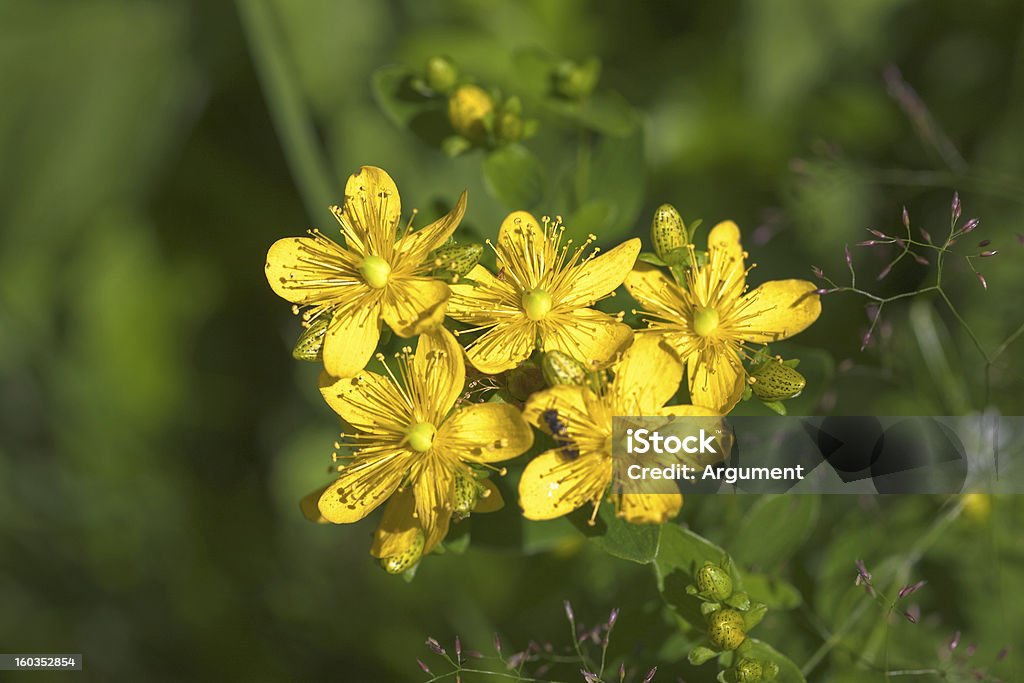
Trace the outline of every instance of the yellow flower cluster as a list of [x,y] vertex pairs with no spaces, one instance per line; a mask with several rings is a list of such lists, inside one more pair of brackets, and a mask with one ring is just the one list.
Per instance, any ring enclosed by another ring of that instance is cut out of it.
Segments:
[[[343,206],[331,208],[340,225],[341,244],[315,230],[307,237],[281,239],[269,249],[265,271],[272,289],[303,313],[303,358],[323,359],[320,393],[347,426],[336,454],[338,478],[301,502],[306,516],[322,522],[353,523],[384,506],[371,551],[391,573],[405,572],[444,540],[452,522],[502,507],[502,497],[489,475],[506,471],[497,465],[527,452],[535,442],[532,426],[552,436],[557,446],[529,461],[519,481],[519,502],[527,519],[552,519],[590,503],[595,511],[608,496],[612,477],[611,429],[613,416],[723,416],[739,401],[747,379],[742,362],[745,346],[785,338],[809,326],[821,311],[811,283],[795,280],[768,283],[748,292],[739,229],[729,221],[711,230],[706,257],[699,260],[692,244],[684,281],[672,280],[655,267],[637,263],[641,242],[633,238],[604,253],[590,248],[593,237],[574,247],[561,222],[517,210],[504,219],[492,248],[497,272],[477,264],[461,278],[442,278],[437,255],[458,227],[467,207],[465,191],[448,214],[423,228],[401,227],[401,200],[393,179],[380,168],[364,167],[348,179]],[[467,385],[466,360],[479,375],[501,375],[545,354],[557,355],[601,380],[561,384],[533,393],[523,405],[494,399],[478,403],[473,381]],[[634,523],[662,523],[681,509],[682,495],[632,493],[611,496],[618,515]],[[621,320],[591,307],[623,284],[641,305],[650,327],[637,334]],[[384,374],[365,369],[377,350],[384,323],[400,338],[418,337],[415,347],[405,346],[392,363],[377,353]],[[677,393],[686,368],[691,404],[666,406]],[[462,348],[455,336],[473,338]]]

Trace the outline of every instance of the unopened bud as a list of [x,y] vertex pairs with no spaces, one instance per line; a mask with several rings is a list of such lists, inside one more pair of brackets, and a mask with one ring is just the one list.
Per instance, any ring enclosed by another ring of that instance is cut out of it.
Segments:
[[425,538],[422,531],[418,531],[405,550],[398,554],[383,558],[380,561],[383,568],[390,574],[400,574],[411,568],[419,562],[422,556],[425,543]]
[[655,251],[659,258],[666,260],[670,253],[685,246],[686,242],[686,231],[684,223],[677,209],[670,204],[662,204],[655,212],[652,220],[651,233],[652,241]]
[[495,125],[495,136],[502,142],[509,143],[518,141],[523,137],[524,129],[524,124],[522,118],[518,113],[511,111],[503,111],[498,115]]
[[979,273],[978,272],[977,277],[978,279],[983,288],[987,290],[988,287],[986,278],[981,274]]
[[811,270],[813,275],[818,279],[824,279],[825,275],[823,271],[820,267],[816,266],[811,266]]
[[852,267],[852,256],[849,249],[848,245],[844,245],[844,256],[848,267]]
[[776,360],[769,360],[754,370],[751,376],[753,381],[751,388],[755,396],[763,401],[778,401],[791,399],[799,395],[806,386],[806,379],[795,369]]
[[737,683],[760,683],[763,679],[763,668],[762,664],[759,660],[748,658],[741,658],[737,664],[735,670],[735,676]]
[[312,320],[298,338],[292,352],[293,358],[306,361],[320,361],[322,357],[322,351],[326,332],[333,318],[333,314],[329,312],[324,312]]
[[929,244],[932,243],[932,238],[930,234],[926,229],[920,228],[920,232],[923,237]]
[[559,65],[554,75],[555,87],[556,92],[564,97],[571,99],[582,99],[589,95],[596,86],[600,75],[601,67],[599,60],[592,58],[581,64],[570,61],[566,61]]
[[428,58],[425,69],[425,79],[428,86],[437,93],[446,94],[455,86],[459,76],[458,69],[448,57],[438,55]]
[[981,252],[980,256],[983,257],[990,257],[994,256],[999,252],[996,250],[987,250],[989,251],[985,251]]
[[902,209],[902,220],[903,224],[906,228],[910,228],[910,217],[907,208],[904,206]]
[[736,650],[746,638],[745,625],[743,615],[735,609],[722,609],[712,613],[709,623],[708,635],[713,645],[723,650]]
[[436,249],[432,255],[434,266],[432,274],[436,276],[453,275],[463,276],[468,274],[477,264],[483,252],[483,246],[479,244],[453,244]]
[[952,220],[954,223],[960,219],[961,213],[961,203],[958,192],[954,192],[951,204],[951,212]]
[[454,90],[449,97],[448,108],[448,115],[449,121],[454,131],[474,142],[482,142],[486,136],[487,129],[485,123],[486,117],[493,114],[494,104],[490,95],[480,87],[473,85],[462,85]]
[[586,382],[587,376],[586,368],[581,363],[562,351],[550,350],[545,353],[541,363],[542,373],[547,384],[552,387],[563,384],[574,385],[582,385]]
[[718,601],[723,600],[731,595],[733,591],[733,582],[727,571],[721,567],[710,562],[706,562],[696,573],[696,585],[699,592]]

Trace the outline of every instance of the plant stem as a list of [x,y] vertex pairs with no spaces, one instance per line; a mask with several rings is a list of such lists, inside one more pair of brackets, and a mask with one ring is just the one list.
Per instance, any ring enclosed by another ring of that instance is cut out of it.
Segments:
[[337,181],[320,149],[310,113],[282,43],[272,10],[265,0],[237,0],[236,4],[260,82],[289,167],[302,197],[308,213],[318,221],[331,219],[327,210],[336,195]]

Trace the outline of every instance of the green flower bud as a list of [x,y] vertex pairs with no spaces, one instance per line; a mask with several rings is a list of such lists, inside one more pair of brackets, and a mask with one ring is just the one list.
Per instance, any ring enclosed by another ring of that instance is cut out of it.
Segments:
[[523,138],[524,130],[524,126],[522,118],[518,113],[506,110],[498,115],[495,126],[495,134],[498,140],[502,142],[509,143],[518,141]]
[[775,662],[769,661],[764,661],[762,664],[762,680],[767,681],[775,680],[781,670]]
[[697,572],[696,583],[699,592],[716,600],[725,600],[733,593],[733,582],[727,571],[721,567],[710,562],[706,562]]
[[746,639],[745,625],[743,615],[734,609],[723,609],[715,612],[710,616],[708,633],[712,644],[717,647],[724,650],[736,650]]
[[455,478],[453,511],[452,514],[452,520],[456,522],[463,520],[469,517],[475,507],[480,495],[480,489],[478,484],[472,476],[462,472],[458,472]]
[[477,264],[483,252],[483,246],[479,244],[451,244],[440,248],[434,251],[432,256],[434,265],[433,274],[437,276],[451,275],[460,276],[467,275]]
[[763,401],[777,401],[790,399],[799,395],[806,386],[806,379],[795,369],[784,364],[777,360],[770,360],[756,368],[751,375],[750,385],[754,395]]
[[400,574],[408,570],[417,564],[421,559],[425,543],[425,538],[422,531],[418,531],[412,543],[401,553],[380,559],[381,566],[390,574]]
[[599,79],[601,68],[600,62],[594,57],[581,64],[570,61],[566,61],[560,64],[554,75],[554,87],[558,94],[570,99],[582,99],[588,96],[595,88]]
[[560,384],[581,385],[585,384],[587,380],[587,372],[583,364],[562,351],[552,350],[545,353],[541,365],[544,378],[548,385],[553,387]]
[[494,109],[494,102],[490,95],[480,87],[473,85],[462,85],[454,90],[449,97],[448,108],[448,118],[454,131],[474,142],[483,142],[487,133],[486,118],[493,115]]
[[326,333],[334,316],[329,312],[325,312],[313,319],[303,331],[296,342],[292,352],[293,359],[316,362],[322,360],[322,350]]
[[428,59],[425,69],[425,79],[428,86],[435,92],[445,94],[449,92],[455,85],[459,76],[458,69],[450,59],[443,56],[437,55]]
[[763,674],[764,672],[762,663],[758,660],[749,658],[740,659],[735,668],[736,679],[737,683],[758,683],[763,680]]
[[655,212],[652,221],[651,232],[652,242],[655,252],[662,260],[669,262],[669,254],[684,247],[687,239],[685,225],[678,211],[670,204],[662,204]]

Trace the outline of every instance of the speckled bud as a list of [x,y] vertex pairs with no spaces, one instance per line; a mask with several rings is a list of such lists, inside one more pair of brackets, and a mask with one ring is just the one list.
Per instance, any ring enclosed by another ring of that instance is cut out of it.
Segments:
[[723,609],[715,612],[710,616],[708,633],[712,644],[723,650],[734,650],[742,644],[746,637],[744,620],[741,613],[733,609]]
[[724,600],[733,593],[733,582],[727,571],[721,567],[710,562],[706,562],[697,572],[696,579],[697,590],[701,593],[719,601]]
[[557,350],[552,350],[545,353],[542,362],[542,370],[544,378],[547,384],[552,387],[561,384],[582,385],[587,381],[586,369],[581,363],[565,353]]
[[799,395],[806,386],[806,379],[795,369],[775,360],[770,360],[753,371],[751,387],[755,396],[764,401],[775,401],[791,399]]
[[292,352],[293,359],[316,362],[322,360],[322,351],[325,335],[333,317],[330,313],[324,313],[313,319],[298,338]]
[[670,204],[662,204],[655,212],[652,220],[651,233],[652,243],[656,254],[663,260],[667,260],[670,253],[685,246],[686,242],[686,232],[684,223],[678,211]]
[[390,574],[400,574],[408,570],[417,564],[421,558],[425,543],[425,536],[420,530],[416,535],[411,544],[401,553],[384,558],[380,560],[382,567]]

